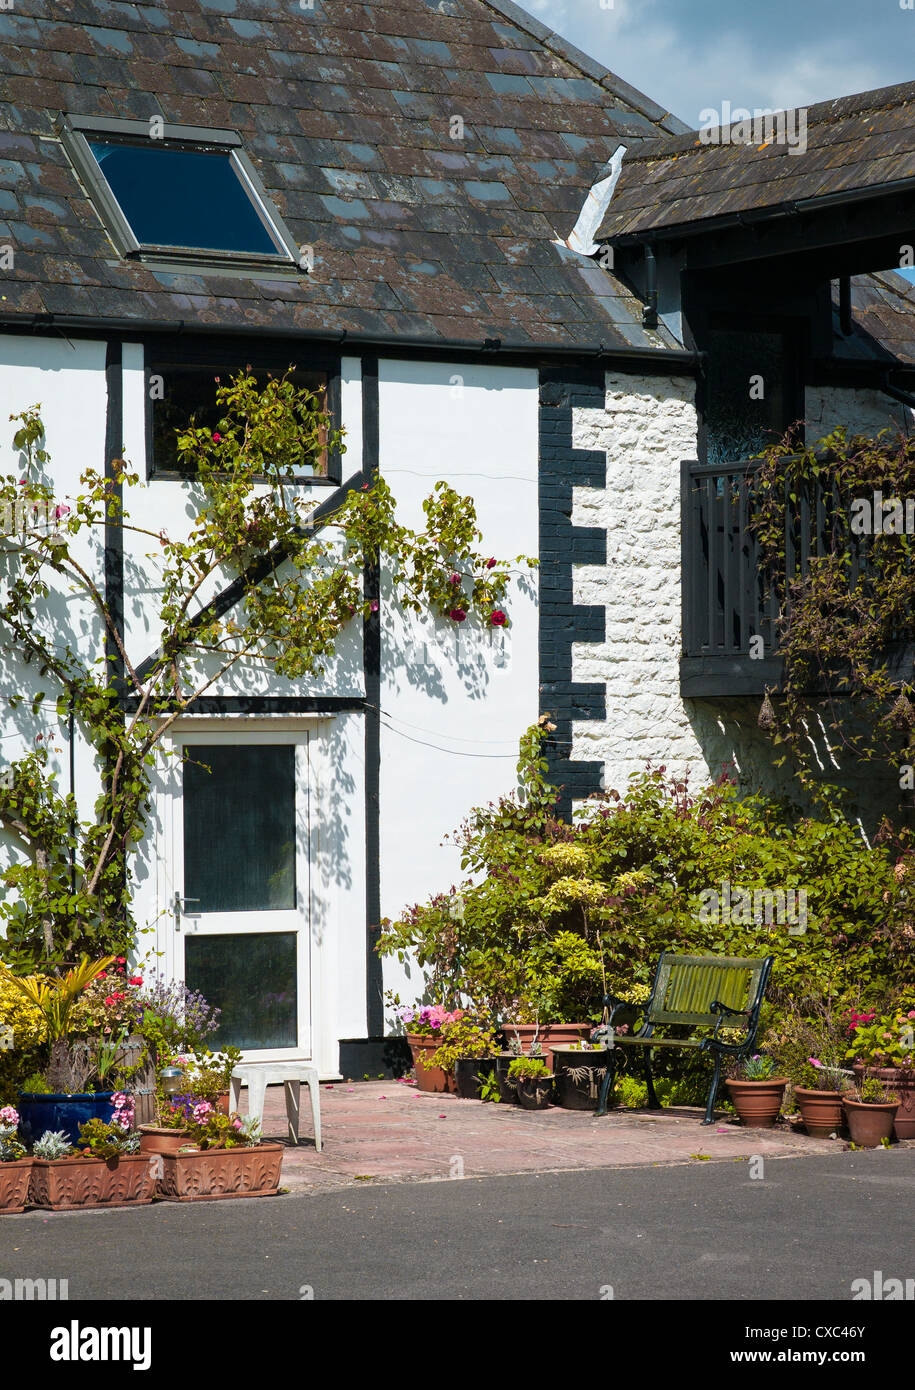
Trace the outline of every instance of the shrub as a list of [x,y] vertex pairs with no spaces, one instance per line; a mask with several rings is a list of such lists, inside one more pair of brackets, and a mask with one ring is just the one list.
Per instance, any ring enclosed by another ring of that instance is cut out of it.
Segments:
[[[522,739],[518,793],[472,812],[456,834],[466,878],[459,887],[384,923],[379,950],[405,960],[411,956],[427,970],[429,997],[450,1007],[465,1006],[500,1018],[546,1023],[600,1019],[605,987],[632,1000],[634,1024],[661,951],[776,958],[762,1028],[778,1026],[789,1000],[829,995],[836,1013],[847,1007],[899,1008],[900,987],[915,978],[915,841],[910,831],[896,833],[886,824],[871,845],[835,809],[815,818],[758,795],[742,798],[728,776],[696,793],[652,767],[633,779],[625,796],[613,790],[593,797],[571,825],[555,817],[555,793],[546,783],[541,747],[550,727],[542,721]],[[708,1057],[692,1059],[670,1050],[657,1069],[679,1079],[708,1077]],[[773,912],[791,891],[805,915]]]

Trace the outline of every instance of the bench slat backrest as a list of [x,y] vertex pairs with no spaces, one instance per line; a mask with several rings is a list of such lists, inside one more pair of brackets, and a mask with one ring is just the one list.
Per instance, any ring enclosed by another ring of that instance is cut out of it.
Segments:
[[[681,955],[665,952],[659,960],[647,1022],[652,1025],[669,1025],[714,1026],[720,1015],[711,1012],[711,1004],[716,1000],[734,1009],[743,1011],[752,1010],[758,1003],[768,975],[771,958],[749,958]],[[732,1026],[739,1026],[740,1020],[733,1020]]]

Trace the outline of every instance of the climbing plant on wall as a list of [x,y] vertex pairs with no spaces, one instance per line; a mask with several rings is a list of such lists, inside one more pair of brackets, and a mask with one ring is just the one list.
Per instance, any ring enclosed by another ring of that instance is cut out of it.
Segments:
[[789,762],[807,792],[816,799],[834,795],[842,767],[853,761],[874,764],[874,772],[894,780],[915,762],[915,709],[912,704],[915,676],[910,659],[904,668],[897,658],[915,638],[915,439],[884,432],[875,439],[838,430],[814,446],[801,449],[790,435],[764,453],[753,477],[753,526],[767,583],[777,602],[778,651],[784,660],[784,678],[774,699],[767,694],[759,719],[781,749],[778,764]]
[[[176,433],[180,467],[194,479],[186,496],[194,504],[183,534],[153,530],[131,517],[125,504],[140,479],[123,458],[81,474],[79,496],[56,501],[40,405],[12,417],[21,469],[0,481],[0,514],[6,520],[0,540],[0,640],[8,671],[28,669],[28,694],[7,688],[2,697],[14,708],[29,700],[36,719],[53,706],[55,714],[27,752],[0,772],[0,822],[21,851],[2,873],[3,957],[24,966],[72,959],[82,951],[124,953],[136,937],[128,885],[130,852],[144,836],[151,776],[161,742],[176,719],[235,668],[258,666],[290,681],[320,677],[345,628],[379,608],[362,583],[367,562],[385,566],[393,602],[415,613],[503,626],[511,566],[484,553],[473,501],[439,481],[425,502],[422,530],[398,522],[394,499],[383,477],[358,475],[316,525],[313,498],[291,482],[304,460],[344,447],[319,395],[294,385],[287,374],[260,385],[246,370],[216,388],[219,422],[213,431],[192,424]],[[103,559],[106,530],[124,537],[125,553],[147,546],[141,574],[127,573],[128,601],[144,603],[149,647],[137,656],[125,643],[116,597],[105,589]],[[100,790],[92,816],[80,816],[76,802],[59,784],[56,755],[61,721],[72,721],[94,752]],[[80,604],[81,626],[66,619]],[[232,603],[218,601],[232,584]]]

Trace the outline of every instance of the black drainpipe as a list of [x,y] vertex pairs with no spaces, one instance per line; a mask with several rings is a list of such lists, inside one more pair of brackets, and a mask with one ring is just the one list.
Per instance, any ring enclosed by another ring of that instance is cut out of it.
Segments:
[[850,276],[841,276],[839,282],[839,307],[840,329],[844,337],[852,336],[853,328],[851,293],[851,281]]
[[646,243],[644,252],[646,276],[645,280],[647,301],[643,309],[642,326],[649,329],[656,329],[658,325],[658,299],[657,276],[657,262],[654,247],[651,243]]

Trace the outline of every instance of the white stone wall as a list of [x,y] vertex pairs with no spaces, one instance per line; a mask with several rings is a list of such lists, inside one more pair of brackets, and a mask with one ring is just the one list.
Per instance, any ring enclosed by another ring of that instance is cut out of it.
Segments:
[[882,429],[910,431],[915,421],[915,412],[881,392],[868,388],[852,388],[829,386],[806,387],[805,398],[806,438],[811,445],[842,425],[849,431],[877,435]]

